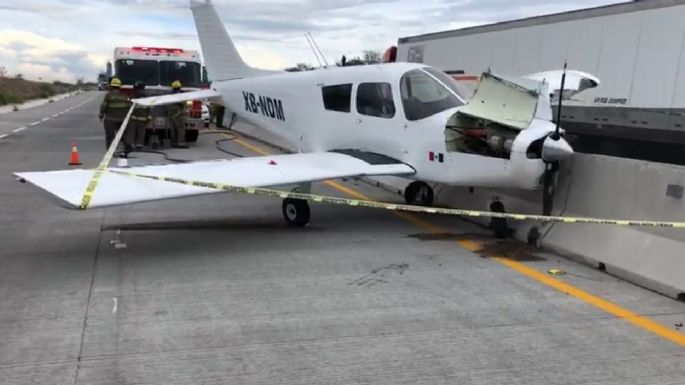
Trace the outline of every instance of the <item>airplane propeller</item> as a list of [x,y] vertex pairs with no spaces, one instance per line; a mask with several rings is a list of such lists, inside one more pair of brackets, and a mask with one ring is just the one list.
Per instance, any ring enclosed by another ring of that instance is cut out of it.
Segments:
[[551,215],[553,209],[553,205],[556,187],[556,177],[561,161],[573,155],[574,151],[568,142],[562,136],[560,132],[560,124],[564,91],[566,78],[567,62],[564,63],[560,87],[555,131],[547,136],[543,142],[541,156],[546,166],[543,176],[543,215]]

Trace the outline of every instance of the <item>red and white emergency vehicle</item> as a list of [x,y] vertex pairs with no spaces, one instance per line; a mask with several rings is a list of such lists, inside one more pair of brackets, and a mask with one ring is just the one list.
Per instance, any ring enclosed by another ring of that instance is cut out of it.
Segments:
[[[121,80],[123,92],[131,92],[135,83],[139,81],[145,84],[145,92],[147,96],[167,94],[172,92],[171,83],[177,80],[181,82],[183,91],[195,91],[209,86],[203,81],[201,57],[198,51],[172,48],[133,46],[135,47],[115,47],[114,52],[114,64],[115,76]],[[201,101],[188,102],[188,115],[186,120],[187,130],[186,137],[187,141],[193,142],[197,140],[198,130],[206,124],[203,118],[203,105]],[[161,131],[164,135],[169,126],[165,108],[156,108],[152,110],[153,121],[149,129],[155,131]]]

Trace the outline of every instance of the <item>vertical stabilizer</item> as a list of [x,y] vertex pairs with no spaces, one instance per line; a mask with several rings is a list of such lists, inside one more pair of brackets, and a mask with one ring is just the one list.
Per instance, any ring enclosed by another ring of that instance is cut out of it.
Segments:
[[210,0],[189,0],[202,50],[203,55],[209,78],[213,81],[218,81],[249,77],[261,74],[266,71],[259,70],[250,67],[244,62],[228,34],[213,5]]

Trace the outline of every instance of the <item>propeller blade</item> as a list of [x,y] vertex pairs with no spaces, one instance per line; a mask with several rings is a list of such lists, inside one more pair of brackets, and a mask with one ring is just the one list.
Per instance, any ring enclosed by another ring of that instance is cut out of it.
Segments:
[[543,210],[543,215],[552,215],[554,199],[556,190],[556,175],[560,165],[560,161],[568,158],[573,155],[574,151],[568,142],[561,137],[560,131],[561,115],[562,109],[567,67],[567,61],[565,61],[560,85],[558,105],[555,131],[544,140],[542,147],[541,156],[546,165],[545,171],[543,175],[543,194],[542,198]]
[[555,131],[552,138],[556,139],[560,138],[560,124],[562,108],[564,90],[565,86],[566,76],[567,65],[567,61],[565,61],[562,75],[560,88],[559,92],[559,96],[557,114],[556,124]]

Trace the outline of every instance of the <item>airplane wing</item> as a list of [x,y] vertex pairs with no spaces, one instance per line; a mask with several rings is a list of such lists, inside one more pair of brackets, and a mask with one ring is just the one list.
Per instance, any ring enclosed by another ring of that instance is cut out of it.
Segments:
[[[588,73],[575,70],[567,70],[564,88],[564,92],[565,96],[570,90],[574,94],[589,88],[597,87],[600,83],[600,79],[593,75]],[[523,77],[541,82],[544,81],[548,84],[549,91],[558,93],[561,87],[561,81],[564,71],[562,70],[553,70],[526,75]]]
[[[366,161],[352,155],[333,152],[291,154],[174,164],[110,169],[149,176],[168,177],[246,187],[260,187],[282,185],[345,177],[372,175],[412,175],[416,171],[410,166],[382,157]],[[88,207],[93,208],[199,195],[220,192],[215,189],[134,177],[105,171],[100,177]],[[19,180],[28,182],[48,192],[61,206],[72,209],[79,208],[85,191],[96,170],[69,170],[15,173]]]
[[171,104],[193,100],[217,98],[221,96],[219,92],[209,89],[197,91],[177,93],[134,99],[135,103],[144,106],[154,106]]

